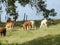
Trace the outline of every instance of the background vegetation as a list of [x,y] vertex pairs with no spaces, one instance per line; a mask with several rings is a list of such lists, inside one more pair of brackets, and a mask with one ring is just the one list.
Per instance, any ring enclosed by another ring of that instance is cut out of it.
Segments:
[[[38,28],[35,30],[27,30],[27,31],[22,29],[21,27],[22,23],[23,22],[19,23],[21,22],[17,22],[17,24],[18,26],[15,25],[14,29],[10,30],[7,30],[7,34],[4,38],[4,36],[1,37],[0,35],[0,45],[60,45],[60,19],[55,20],[56,24],[55,25],[51,25],[47,28]],[[0,24],[2,28],[2,25],[4,25],[4,24]],[[36,23],[39,25],[37,22]],[[20,26],[20,24],[21,24],[21,25]]]

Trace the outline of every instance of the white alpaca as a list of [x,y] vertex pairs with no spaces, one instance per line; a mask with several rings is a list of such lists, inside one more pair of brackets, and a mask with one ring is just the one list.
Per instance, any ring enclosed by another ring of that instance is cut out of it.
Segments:
[[42,27],[47,27],[47,19],[45,19],[41,21],[40,29]]
[[31,21],[32,29],[36,29],[35,22],[36,21],[31,20],[30,23]]

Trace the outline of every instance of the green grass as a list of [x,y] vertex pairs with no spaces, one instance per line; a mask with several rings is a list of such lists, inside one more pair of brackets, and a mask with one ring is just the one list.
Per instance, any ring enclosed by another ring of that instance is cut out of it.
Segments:
[[18,27],[16,27],[12,30],[7,30],[7,34],[6,37],[1,37],[0,35],[0,45],[7,44],[5,45],[10,45],[8,44],[13,45],[60,45],[59,41],[60,43],[60,24],[56,24],[58,25],[54,25],[47,27],[49,28],[44,29],[46,28],[42,29],[44,28],[39,28],[36,30],[29,30],[25,31],[27,30],[22,30],[22,28]]

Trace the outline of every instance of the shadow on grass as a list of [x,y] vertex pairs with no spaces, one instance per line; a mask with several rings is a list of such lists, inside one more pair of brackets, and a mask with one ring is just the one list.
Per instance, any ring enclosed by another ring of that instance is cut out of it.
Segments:
[[[49,35],[48,35],[44,37],[40,37],[36,39],[26,42],[25,42],[21,44],[19,43],[20,44],[15,43],[11,44],[5,44],[8,45],[60,45],[60,35],[53,36]],[[0,45],[3,45],[1,41],[0,40]]]
[[54,36],[49,35],[47,36],[38,38],[28,42],[26,42],[22,44],[19,45],[60,45],[60,35]]

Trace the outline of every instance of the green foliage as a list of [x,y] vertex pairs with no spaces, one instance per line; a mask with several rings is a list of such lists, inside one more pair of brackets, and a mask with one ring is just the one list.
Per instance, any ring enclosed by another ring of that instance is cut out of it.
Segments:
[[29,0],[19,0],[19,3],[22,3],[20,4],[24,6],[29,3]]
[[38,5],[40,9],[40,11],[45,11],[46,6],[45,1],[41,0],[38,2]]
[[14,6],[15,0],[7,0],[8,4],[8,6],[12,6],[10,5]]
[[16,9],[15,4],[14,4],[16,0],[8,0],[7,3],[8,1],[8,6],[7,13],[10,13],[10,16],[15,16],[13,18],[16,22],[17,17],[18,19],[18,14],[16,13]]
[[[39,6],[40,10],[38,9],[36,10],[43,11],[43,14],[44,18],[48,18],[50,16],[56,16],[57,12],[55,12],[55,9],[49,9],[51,10],[47,9],[46,10],[47,4],[46,5],[44,0],[37,0],[38,3],[36,4]],[[13,18],[16,20],[18,18],[18,14],[16,12],[16,8],[14,4],[16,0],[7,0],[8,5],[7,13],[10,13],[10,16],[15,16]],[[18,0],[20,2],[18,3],[22,3],[20,4],[24,6],[27,4],[30,2],[31,2],[31,0]],[[2,0],[2,2],[6,1],[6,0]],[[33,6],[33,1],[32,4]],[[32,3],[30,3],[30,4],[31,4]],[[35,5],[35,7],[36,7],[36,6]],[[37,13],[38,13],[38,12],[37,11]]]
[[51,10],[46,9],[44,11],[43,9],[43,14],[44,18],[48,18],[50,11]]
[[41,20],[35,20],[35,24],[38,29],[40,26]]
[[7,21],[11,21],[11,17],[10,19],[9,17]]
[[19,16],[18,13],[15,13],[13,19],[15,19],[15,22],[18,17]]
[[[48,22],[48,26],[59,24],[60,24],[60,19],[49,19]],[[25,22],[23,21],[17,21],[15,24],[15,26],[22,27],[22,24]],[[40,26],[41,20],[34,20],[35,22],[36,27],[38,28]],[[1,22],[0,25],[0,27],[4,27],[6,23]],[[8,18],[10,19],[6,21],[8,21],[12,19]],[[51,23],[52,22],[54,23]]]
[[55,12],[55,9],[50,9],[50,10],[45,8],[48,6],[45,4],[45,1],[41,0],[38,2],[38,5],[40,9],[40,11],[43,11],[43,14],[44,18],[49,18],[49,16],[56,16],[57,12]]
[[0,23],[0,27],[5,27],[6,24],[1,22]]
[[15,26],[22,27],[23,21],[17,21],[15,24]]
[[7,9],[7,13],[10,13],[10,16],[15,15],[16,11],[15,12],[16,7],[11,5],[12,6],[7,6],[10,8]]
[[56,16],[57,14],[57,12],[55,12],[55,9],[51,9],[50,12],[50,16]]
[[[47,9],[46,10],[47,4],[45,4],[45,1],[41,0],[36,0],[38,1],[37,5],[39,6],[40,10],[38,9],[36,10],[43,11],[43,14],[44,18],[49,18],[49,16],[56,16],[57,12],[55,12],[55,9],[49,9],[51,10]],[[13,14],[15,21],[18,17],[18,15],[16,15],[16,10],[15,12],[16,8],[14,4],[16,0],[8,0],[8,7],[9,7],[7,11],[8,14],[9,12],[11,17]],[[18,0],[20,2],[18,3],[22,3],[20,4],[24,6],[29,3],[31,1],[29,0]],[[33,6],[33,1],[32,4]],[[32,3],[30,3],[30,4],[31,4]],[[36,7],[36,6],[35,5],[35,7]],[[37,11],[37,13],[38,13],[38,12]]]

